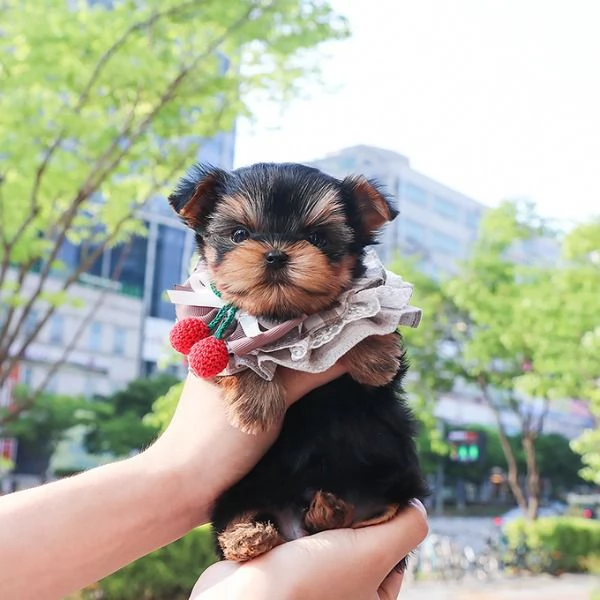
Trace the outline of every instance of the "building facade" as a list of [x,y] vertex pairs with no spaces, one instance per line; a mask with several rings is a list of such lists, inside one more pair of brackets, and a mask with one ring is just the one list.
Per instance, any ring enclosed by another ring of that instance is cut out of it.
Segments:
[[385,228],[380,238],[379,254],[384,262],[390,262],[398,252],[416,257],[423,271],[436,278],[442,277],[455,271],[458,261],[467,256],[468,248],[475,238],[481,217],[486,209],[484,205],[411,168],[408,157],[385,149],[362,145],[345,149],[309,164],[337,177],[353,174],[360,174],[377,179],[394,198],[400,211],[400,216]]

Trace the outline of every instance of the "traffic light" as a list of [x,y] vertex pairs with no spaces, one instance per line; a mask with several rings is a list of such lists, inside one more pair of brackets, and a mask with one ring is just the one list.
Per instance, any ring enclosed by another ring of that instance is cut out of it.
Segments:
[[448,442],[450,446],[450,459],[456,462],[463,463],[476,463],[481,459],[483,448],[483,436],[480,432],[460,430],[457,430],[448,432]]

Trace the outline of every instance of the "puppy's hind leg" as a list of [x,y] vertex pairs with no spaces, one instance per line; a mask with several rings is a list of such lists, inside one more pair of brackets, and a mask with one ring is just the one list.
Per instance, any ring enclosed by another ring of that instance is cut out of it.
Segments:
[[219,534],[217,539],[225,559],[237,562],[244,562],[262,555],[285,541],[281,536],[275,525],[267,519],[262,520],[257,513],[246,513],[228,524],[224,531]]
[[307,532],[311,534],[332,529],[346,528],[351,526],[354,518],[354,507],[332,493],[321,491],[317,491],[313,497],[309,507],[304,517],[304,526]]

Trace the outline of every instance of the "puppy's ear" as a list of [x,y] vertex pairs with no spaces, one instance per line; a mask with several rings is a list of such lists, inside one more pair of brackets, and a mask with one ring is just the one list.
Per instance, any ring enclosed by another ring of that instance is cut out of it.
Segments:
[[366,234],[371,235],[375,233],[386,223],[393,220],[398,214],[387,195],[383,191],[377,182],[373,180],[369,180],[363,176],[351,176],[344,179],[342,184],[350,190],[356,200]]
[[196,164],[181,178],[176,188],[168,198],[168,202],[187,225],[195,230],[205,224],[206,218],[214,208],[217,201],[224,189],[229,173],[221,169],[207,165]]

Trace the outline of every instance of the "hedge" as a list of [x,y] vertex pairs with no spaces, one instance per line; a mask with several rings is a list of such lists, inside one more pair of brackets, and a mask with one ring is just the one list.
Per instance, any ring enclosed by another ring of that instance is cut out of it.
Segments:
[[516,520],[506,525],[506,540],[508,548],[508,565],[523,568],[535,572],[558,574],[566,572],[575,573],[592,572],[596,571],[600,562],[600,521],[573,517],[549,517],[534,521]]
[[86,599],[127,600],[188,600],[191,591],[202,571],[214,563],[217,559],[213,549],[213,544],[210,527],[204,526],[194,530],[182,538],[138,560],[83,591],[82,598]]

